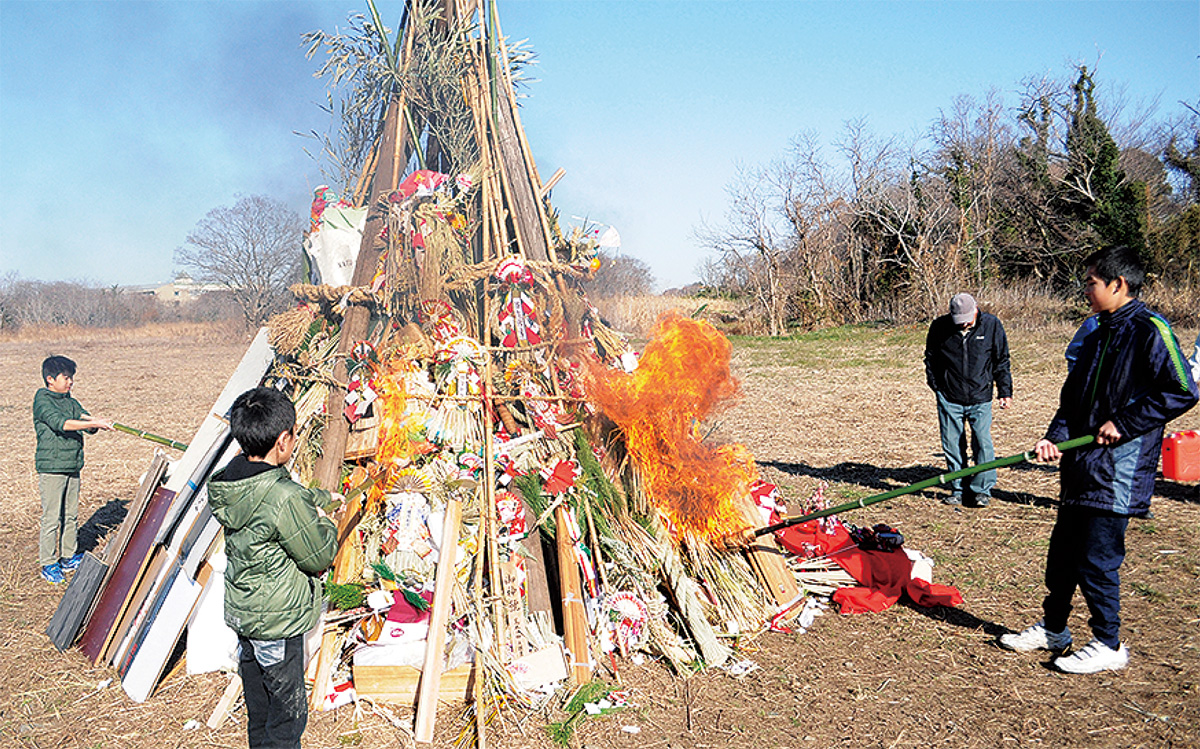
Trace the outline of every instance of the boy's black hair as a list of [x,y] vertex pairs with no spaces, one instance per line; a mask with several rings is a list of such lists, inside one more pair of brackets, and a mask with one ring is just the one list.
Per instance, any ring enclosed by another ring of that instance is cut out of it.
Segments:
[[66,374],[74,378],[76,371],[76,363],[67,357],[54,355],[46,358],[42,364],[42,370],[43,382],[47,380],[56,378],[61,374]]
[[1144,267],[1137,251],[1125,245],[1118,245],[1095,251],[1084,260],[1084,268],[1095,268],[1095,275],[1106,283],[1110,283],[1120,277],[1125,279],[1131,297],[1137,297],[1145,279]]
[[247,458],[261,458],[266,456],[274,446],[280,434],[294,429],[296,418],[294,405],[286,395],[276,389],[260,386],[243,393],[234,401],[230,416],[231,432]]

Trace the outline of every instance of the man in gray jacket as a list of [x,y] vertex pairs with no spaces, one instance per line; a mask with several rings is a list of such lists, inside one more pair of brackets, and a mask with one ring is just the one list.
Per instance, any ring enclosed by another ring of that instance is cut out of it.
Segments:
[[[967,424],[970,428],[971,457],[976,465],[994,460],[994,450],[991,435],[993,385],[1001,408],[1008,408],[1012,398],[1012,382],[1006,333],[997,317],[979,310],[975,299],[968,293],[958,293],[951,299],[949,314],[936,318],[929,327],[924,356],[927,385],[935,392],[942,447],[949,471],[958,471],[967,465]],[[963,505],[965,496],[967,505],[987,507],[997,477],[995,469],[972,476],[965,490],[960,478],[949,483],[951,494],[942,500],[947,505]]]

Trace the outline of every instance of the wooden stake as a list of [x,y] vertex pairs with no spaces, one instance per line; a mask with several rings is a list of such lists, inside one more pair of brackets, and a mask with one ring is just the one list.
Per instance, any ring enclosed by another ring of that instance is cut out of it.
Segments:
[[439,690],[443,667],[446,631],[455,581],[455,564],[462,511],[461,500],[452,496],[447,502],[435,579],[435,587],[420,686],[418,696],[415,732],[415,740],[419,743],[432,743],[437,711]]
[[207,721],[206,726],[212,730],[218,730],[224,723],[236,701],[242,692],[242,682],[239,675],[233,674],[224,692]]
[[[356,344],[367,335],[371,314],[369,308],[361,305],[352,305],[346,309],[340,334],[333,377],[336,384],[330,388],[326,406],[328,418],[323,437],[322,452],[314,468],[313,477],[318,486],[335,492],[341,480],[341,473],[350,426],[342,414],[345,403],[347,374],[345,361]],[[400,112],[403,102],[397,98],[390,104],[384,126],[380,160],[389,166],[388,173],[376,172],[373,176],[367,215],[351,285],[360,287],[368,285],[374,275],[382,250],[378,236],[386,223],[386,215],[377,208],[378,198],[388,193],[400,176],[391,171],[397,167],[392,154],[406,150],[399,129]]]
[[570,683],[576,686],[588,683],[591,679],[590,650],[588,644],[588,631],[579,566],[569,534],[566,507],[561,503],[555,510],[557,527],[556,536],[565,644],[569,652],[570,664]]
[[540,197],[544,199],[549,192],[565,174],[565,170],[561,166],[541,188],[540,193]]

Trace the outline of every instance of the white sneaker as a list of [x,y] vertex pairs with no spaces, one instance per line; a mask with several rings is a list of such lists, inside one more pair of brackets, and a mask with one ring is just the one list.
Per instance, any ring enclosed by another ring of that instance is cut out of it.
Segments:
[[1067,656],[1061,656],[1053,660],[1053,665],[1062,672],[1077,674],[1089,674],[1109,670],[1118,670],[1124,668],[1128,662],[1128,651],[1124,644],[1120,644],[1118,649],[1113,649],[1098,640],[1093,639],[1087,645]]
[[1072,642],[1072,638],[1069,628],[1065,627],[1062,632],[1051,632],[1045,629],[1043,622],[1040,621],[1019,633],[1011,633],[1000,636],[998,641],[1001,646],[1009,650],[1020,652],[1029,652],[1037,650],[1046,650],[1060,652],[1066,649]]

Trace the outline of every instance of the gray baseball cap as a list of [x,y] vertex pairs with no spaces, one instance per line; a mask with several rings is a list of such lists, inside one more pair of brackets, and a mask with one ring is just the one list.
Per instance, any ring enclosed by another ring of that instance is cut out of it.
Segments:
[[951,298],[950,305],[950,314],[955,324],[961,325],[973,321],[977,311],[977,305],[975,300],[970,294],[964,293],[960,293]]

